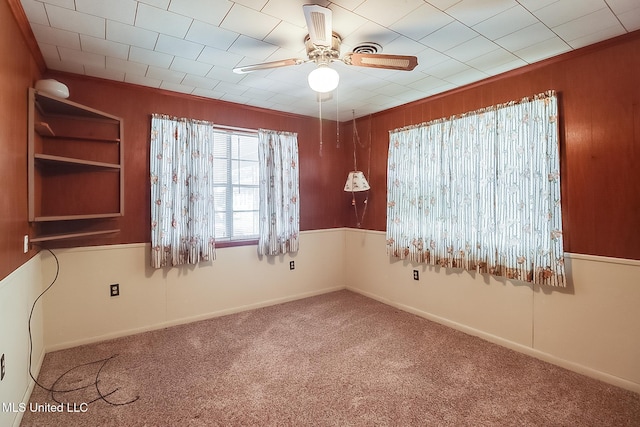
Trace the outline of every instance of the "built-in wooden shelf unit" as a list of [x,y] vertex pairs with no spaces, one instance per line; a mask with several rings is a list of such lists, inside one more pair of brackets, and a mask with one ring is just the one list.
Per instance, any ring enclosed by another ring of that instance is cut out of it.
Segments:
[[106,221],[124,215],[123,123],[121,118],[95,109],[30,88],[28,94],[28,210],[29,220],[32,224],[31,242],[38,242],[87,237],[118,232],[112,221]]

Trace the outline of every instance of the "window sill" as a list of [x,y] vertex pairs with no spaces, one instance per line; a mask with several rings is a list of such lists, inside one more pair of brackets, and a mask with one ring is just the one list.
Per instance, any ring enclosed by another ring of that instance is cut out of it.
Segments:
[[235,247],[240,246],[244,246],[257,245],[258,243],[258,239],[256,238],[257,239],[241,240],[218,241],[216,241],[215,245],[216,249],[219,248]]

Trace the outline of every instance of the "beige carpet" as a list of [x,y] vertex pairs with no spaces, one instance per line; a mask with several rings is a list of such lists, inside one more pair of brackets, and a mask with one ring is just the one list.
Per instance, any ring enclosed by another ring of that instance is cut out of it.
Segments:
[[58,390],[80,389],[70,393],[48,392],[36,386],[29,405],[58,406],[56,402],[71,403],[62,412],[26,411],[21,426],[443,426],[640,426],[640,395],[593,380],[393,308],[349,291],[340,291],[298,301],[48,354],[41,370],[38,382]]

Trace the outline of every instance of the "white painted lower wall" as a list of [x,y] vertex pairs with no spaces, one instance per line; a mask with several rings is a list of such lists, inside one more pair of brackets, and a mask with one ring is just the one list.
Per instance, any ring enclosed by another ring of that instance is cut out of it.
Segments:
[[[640,393],[640,262],[570,255],[567,265],[570,286],[568,291],[560,291],[458,270],[449,270],[390,259],[385,252],[385,233],[351,228],[301,232],[300,250],[296,255],[258,258],[255,245],[218,249],[216,262],[194,266],[156,270],[149,267],[149,244],[118,245],[55,250],[61,269],[56,282],[37,306],[34,315],[34,375],[38,371],[46,352],[293,300],[345,288],[358,292],[402,309],[525,353]],[[44,251],[0,282],[0,353],[5,353],[8,374],[0,385],[0,402],[27,403],[33,384],[28,375],[28,347],[27,320],[33,301],[55,276],[56,265],[52,256]],[[3,410],[0,414],[0,425],[19,425],[21,414]],[[109,297],[109,286],[113,283],[120,283],[120,297]],[[419,281],[413,280],[413,269],[420,273]],[[295,270],[289,270],[289,261],[295,261]]]
[[[40,257],[36,256],[16,270],[0,282],[0,353],[5,355],[6,374],[0,385],[0,426],[18,426],[22,417],[19,406],[23,402],[28,402],[34,384],[29,375],[29,340],[28,327],[29,315],[34,302],[38,296],[45,288],[41,274],[41,262]],[[42,298],[33,310],[32,325],[32,339],[33,343],[32,364],[33,375],[37,377],[45,353],[43,343],[43,333]]]
[[[60,263],[60,270],[57,282],[45,298],[45,347],[47,352],[131,334],[293,300],[345,288],[344,275],[344,229],[327,230],[302,232],[300,236],[300,251],[296,254],[283,256],[258,258],[256,246],[242,246],[216,249],[216,261],[177,268],[155,269],[149,267],[149,244],[119,245],[55,250]],[[51,256],[43,253],[43,280],[55,275],[55,262]],[[110,297],[109,286],[116,283],[120,284],[120,296]],[[295,270],[289,268],[290,260],[295,262]]]
[[[568,290],[556,290],[459,270],[449,270],[391,259],[386,253],[384,232],[349,229],[345,231],[348,262],[346,277],[347,288],[402,309],[567,368],[640,393],[640,262],[568,254],[567,269],[569,284]],[[413,270],[419,270],[419,281],[413,280]]]

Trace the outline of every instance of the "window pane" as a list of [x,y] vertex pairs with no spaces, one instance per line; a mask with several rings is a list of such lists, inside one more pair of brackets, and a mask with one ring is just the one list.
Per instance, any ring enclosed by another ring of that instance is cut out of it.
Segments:
[[239,161],[238,164],[239,184],[244,185],[254,185],[258,182],[259,170],[257,161]]
[[256,187],[236,187],[233,191],[233,211],[240,211],[259,210],[259,189]]
[[230,236],[227,230],[228,226],[227,221],[227,212],[215,212],[215,239],[228,239]]
[[244,237],[257,236],[259,231],[258,228],[258,218],[259,216],[257,211],[253,211],[251,212],[234,212],[233,219],[234,237]]
[[220,211],[225,212],[227,209],[227,196],[228,188],[226,187],[216,186],[214,189],[214,205],[216,212]]
[[213,178],[215,184],[227,184],[228,175],[228,158],[214,158],[213,163]]

